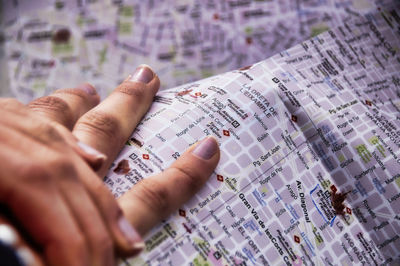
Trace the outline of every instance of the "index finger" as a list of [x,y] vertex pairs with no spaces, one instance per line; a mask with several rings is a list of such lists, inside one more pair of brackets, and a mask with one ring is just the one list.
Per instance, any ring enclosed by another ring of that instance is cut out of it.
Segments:
[[120,206],[126,217],[142,236],[148,232],[153,227],[190,199],[205,183],[213,172],[218,162],[220,157],[218,145],[216,141],[213,137],[208,137],[198,144],[191,147],[169,168],[160,174],[142,180],[131,189],[118,199]]

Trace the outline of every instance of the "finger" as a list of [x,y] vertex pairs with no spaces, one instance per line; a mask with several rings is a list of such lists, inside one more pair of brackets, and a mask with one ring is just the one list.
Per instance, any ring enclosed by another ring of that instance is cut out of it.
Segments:
[[[35,182],[31,181],[28,185],[21,184],[19,188],[12,193],[4,193],[7,204],[14,212],[18,220],[27,231],[43,247],[47,262],[51,265],[92,265],[96,266],[105,265],[114,265],[113,243],[99,213],[88,193],[77,180],[72,165],[61,163],[56,161],[51,165],[46,165],[58,170],[50,175],[65,176],[57,186],[54,180],[40,164],[32,167],[31,173],[41,174],[41,180]],[[53,158],[58,155],[53,154]]]
[[[116,253],[121,256],[125,257],[132,256],[140,252],[144,247],[144,242],[140,236],[125,217],[114,197],[101,180],[92,172],[91,174],[86,172],[86,175],[82,170],[81,178],[97,207],[102,217],[104,222],[108,229],[115,245]],[[81,167],[80,169],[84,170],[86,167]]]
[[71,130],[78,119],[89,110],[98,104],[100,99],[94,87],[87,83],[86,83],[72,89],[63,89],[55,91],[53,94],[39,98],[29,103],[28,106],[33,112],[43,117],[56,122],[66,127]]
[[[90,254],[90,265],[97,266],[109,266],[114,264],[114,248],[112,239],[106,226],[94,201],[85,188],[82,183],[78,182],[72,178],[69,178],[61,180],[60,187],[65,200],[69,207],[86,240]],[[73,171],[64,169],[64,172],[71,171],[71,175],[78,175]]]
[[99,170],[107,158],[106,155],[100,152],[86,144],[80,141],[73,135],[71,133],[68,129],[63,126],[55,122],[51,124],[63,138],[68,145],[83,159],[84,159],[89,166],[95,171]]
[[40,266],[44,265],[44,264],[38,253],[31,248],[24,240],[12,224],[4,217],[0,216],[0,256],[4,265],[21,265],[36,266]]
[[[6,140],[13,142],[13,146],[19,143],[11,139],[24,139],[20,133],[15,131],[11,131],[4,127],[0,127],[0,156],[3,165],[7,165],[10,170],[6,173],[0,171],[0,202],[9,207],[16,219],[37,244],[43,247],[43,252],[48,264],[53,265],[88,265],[88,257],[89,251],[82,233],[72,216],[69,208],[65,203],[54,183],[54,180],[48,169],[57,169],[59,165],[51,163],[45,168],[39,163],[28,158],[54,158],[55,154],[44,149],[40,143],[33,141],[28,142],[24,141],[19,145],[29,145],[33,154],[28,153],[24,150],[9,147],[4,144]],[[20,178],[8,178],[9,176],[20,177],[30,177],[26,182],[21,182]]]
[[218,145],[216,141],[213,137],[208,137],[194,147],[189,148],[170,168],[159,174],[149,178],[145,179],[140,182],[118,199],[121,208],[127,218],[142,236],[158,223],[186,202],[202,187],[214,170],[219,160],[220,155]]
[[[54,189],[54,184],[45,169],[38,165],[27,161],[25,155],[14,149],[8,149],[6,146],[0,145],[0,156],[5,164],[9,165],[11,169],[15,169],[14,176],[29,176],[31,181],[27,184],[20,182],[16,184],[12,179],[6,179],[0,172],[0,201],[10,208],[16,219],[37,244],[43,247],[43,251],[47,263],[51,265],[88,265],[88,257],[89,251],[82,233],[73,218],[70,211],[63,198],[61,198],[59,192]],[[31,142],[32,149],[40,152],[41,149],[37,143]],[[34,178],[36,174],[42,178],[40,179]],[[20,161],[26,162],[21,166]]]
[[100,176],[104,175],[112,162],[125,143],[140,120],[147,111],[151,104],[154,96],[158,89],[160,83],[158,78],[150,68],[145,65],[141,65],[136,70],[134,74],[117,87],[111,95],[100,104],[88,112],[79,119],[74,128],[73,133],[78,139],[106,155],[108,159],[103,165],[99,172]]
[[96,171],[100,169],[105,161],[106,161],[107,157],[106,155],[100,152],[86,144],[80,141],[70,144],[77,153],[89,164],[94,171]]
[[[50,261],[55,265],[87,265],[86,262],[82,262],[90,251],[87,247],[83,237],[84,233],[90,233],[86,238],[98,239],[91,242],[93,246],[100,243],[102,248],[113,251],[113,248],[106,241],[98,240],[106,237],[95,230],[97,225],[102,223],[98,220],[103,219],[108,231],[110,231],[120,253],[129,255],[137,253],[138,247],[134,244],[141,241],[135,234],[131,234],[129,223],[124,222],[121,211],[114,198],[97,176],[81,158],[75,154],[71,155],[71,150],[66,149],[65,145],[54,146],[53,149],[58,149],[58,153],[47,151],[37,142],[23,137],[24,132],[12,131],[6,127],[0,127],[0,158],[7,157],[8,162],[2,161],[12,169],[22,171],[22,173],[15,172],[14,176],[29,176],[31,180],[28,184],[36,182],[32,180],[43,180],[43,186],[36,187],[33,183],[27,190],[33,190],[37,189],[44,192],[49,188],[52,180],[44,181],[52,177],[62,177],[69,173],[71,177],[77,175],[69,172],[76,169],[90,193],[91,199],[78,197],[82,193],[82,188],[64,188],[69,199],[65,202],[73,202],[75,207],[74,217],[85,217],[91,221],[83,220],[77,225],[89,228],[72,233],[73,228],[76,224],[68,224],[68,216],[65,220],[65,224],[61,221],[51,217],[51,210],[63,202],[51,198],[52,194],[46,195],[49,199],[43,204],[50,204],[46,206],[28,206],[40,221],[34,219],[28,216],[20,219],[22,221],[28,221],[35,233],[39,232],[35,239],[49,250],[46,254],[52,255]],[[35,223],[51,221],[52,225],[50,229],[63,227],[63,232],[59,232],[62,237],[58,238],[57,231],[49,230],[51,232],[40,233],[40,225],[35,227]],[[92,200],[99,210],[100,216],[90,214],[91,209],[86,210],[84,205]],[[7,190],[2,183],[2,175],[0,171],[0,202],[6,199],[12,201],[6,194]],[[24,192],[24,200],[19,201],[21,206],[27,207],[26,201],[35,205],[35,199],[40,199],[40,196],[30,198]],[[59,153],[75,160],[73,165],[69,164],[65,165],[57,159]],[[40,164],[34,163],[38,160],[28,160],[24,157],[43,158],[47,161],[46,168]],[[24,190],[22,185],[12,185],[8,187],[20,192]],[[60,206],[59,216],[71,215],[62,211],[65,206]],[[24,215],[29,213],[16,204],[16,208]],[[22,149],[23,146],[32,148],[27,151]],[[49,175],[48,170],[59,171]],[[49,209],[49,217],[45,217],[47,209]],[[80,249],[75,249],[75,245],[82,245]],[[66,264],[60,264],[58,260],[66,261]],[[100,251],[95,254],[107,254],[106,252]],[[69,244],[68,252],[63,252]],[[55,245],[56,252],[50,247]],[[45,136],[46,130],[40,134]],[[82,250],[83,254],[75,253]],[[109,255],[104,261],[113,256]],[[9,145],[1,145],[7,142]],[[63,234],[65,232],[70,232],[70,234]],[[3,179],[11,181],[14,179]],[[40,218],[46,219],[42,222]],[[70,260],[64,258],[69,256]],[[38,128],[44,130],[42,126]],[[78,202],[74,202],[79,198]]]

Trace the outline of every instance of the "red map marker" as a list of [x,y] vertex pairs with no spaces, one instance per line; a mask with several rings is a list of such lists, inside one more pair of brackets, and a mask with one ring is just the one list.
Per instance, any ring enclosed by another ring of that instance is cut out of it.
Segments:
[[251,43],[252,45],[252,41],[253,41],[251,37],[247,37],[246,39],[246,43],[250,45]]
[[180,209],[179,210],[179,215],[183,217],[186,217],[186,212],[184,210]]

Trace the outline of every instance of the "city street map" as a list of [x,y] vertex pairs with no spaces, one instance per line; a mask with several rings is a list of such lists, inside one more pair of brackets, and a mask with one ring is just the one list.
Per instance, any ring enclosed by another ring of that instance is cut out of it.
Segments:
[[323,32],[341,25],[355,13],[366,14],[376,11],[377,3],[382,6],[393,1],[356,0],[200,0],[36,0],[0,0],[0,78],[1,82],[0,95],[13,96],[24,102],[46,95],[57,89],[76,86],[80,83],[88,82],[95,86],[104,99],[108,94],[141,64],[147,64],[155,70],[161,81],[161,88],[166,89],[243,67],[265,59]]
[[[141,122],[105,179],[106,183],[117,197],[145,177],[164,170],[192,144],[210,134],[218,140],[222,152],[221,161],[205,187],[190,201],[146,236],[146,249],[140,256],[123,262],[130,265],[393,265],[400,262],[400,98],[400,56],[400,15],[398,6],[381,8],[367,15],[349,14],[342,25],[301,43],[266,60],[223,74],[163,91],[157,95],[150,111]],[[130,170],[126,175],[113,170],[121,160],[128,160]]]
[[[24,102],[46,94],[60,86],[81,80],[93,83],[104,96],[131,72],[136,63],[147,63],[153,66],[163,82],[163,89],[158,93],[150,110],[133,133],[103,181],[117,198],[142,179],[164,170],[191,145],[209,135],[217,138],[221,151],[220,163],[202,190],[189,201],[145,236],[145,250],[137,257],[120,261],[122,265],[400,265],[400,3],[396,1],[335,1],[331,0],[287,1],[236,0],[232,1],[159,1],[137,1],[132,5],[123,5],[118,1],[59,1],[37,1],[34,7],[31,1],[9,1],[4,24],[5,51],[2,55],[8,67],[7,75],[11,92]],[[23,17],[18,16],[25,10],[36,10]],[[122,161],[126,171],[116,171]]]

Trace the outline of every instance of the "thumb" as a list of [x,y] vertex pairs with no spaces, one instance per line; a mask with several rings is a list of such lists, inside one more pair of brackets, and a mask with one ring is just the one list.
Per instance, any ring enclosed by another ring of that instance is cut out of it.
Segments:
[[145,179],[141,181],[130,190],[118,199],[121,208],[127,218],[142,237],[153,227],[190,199],[205,183],[213,172],[218,163],[220,156],[219,148],[216,140],[212,137],[208,137],[189,148],[184,154],[167,169],[161,173]]

